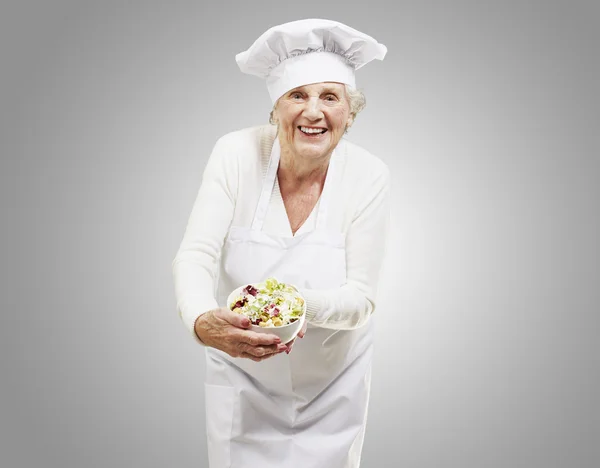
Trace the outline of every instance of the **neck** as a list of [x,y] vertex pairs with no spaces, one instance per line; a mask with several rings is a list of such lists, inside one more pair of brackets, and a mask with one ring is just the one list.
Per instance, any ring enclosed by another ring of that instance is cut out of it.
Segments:
[[307,159],[299,155],[292,153],[289,149],[282,146],[281,151],[280,163],[278,170],[278,176],[280,180],[288,184],[296,186],[303,185],[322,184],[325,180],[331,156],[330,154],[318,159]]

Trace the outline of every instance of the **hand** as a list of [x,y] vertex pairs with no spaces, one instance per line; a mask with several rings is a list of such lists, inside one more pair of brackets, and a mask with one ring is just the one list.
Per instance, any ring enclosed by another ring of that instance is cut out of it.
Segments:
[[[300,331],[298,332],[297,337],[303,338],[307,329],[307,322],[305,321]],[[296,337],[295,336],[290,342],[286,343],[287,349],[286,353],[289,354],[296,339]]]
[[197,319],[194,328],[197,335],[205,345],[218,349],[233,357],[239,357],[251,359],[258,362],[287,350],[287,346],[281,343],[280,338],[274,335],[257,333],[247,329],[251,326],[247,317],[236,313],[226,308],[220,308],[206,312]]

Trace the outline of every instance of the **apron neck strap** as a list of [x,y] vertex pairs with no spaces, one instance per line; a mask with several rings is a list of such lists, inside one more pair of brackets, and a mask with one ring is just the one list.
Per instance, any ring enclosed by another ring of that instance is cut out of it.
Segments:
[[[264,178],[260,196],[252,223],[252,230],[262,230],[262,229],[273,191],[279,165],[281,150],[278,137],[276,135],[272,149],[267,172]],[[326,225],[327,211],[333,174],[336,153],[335,148],[331,155],[323,189],[318,203],[319,205],[316,225],[317,229],[323,229]]]
[[280,158],[280,147],[277,135],[276,136],[272,148],[267,172],[264,178],[261,192],[252,223],[251,229],[261,231],[267,212],[274,185]]
[[331,155],[323,188],[318,202],[319,206],[317,214],[316,227],[318,229],[325,229],[328,212],[331,189],[334,177],[333,178],[336,160],[336,149],[334,149]]

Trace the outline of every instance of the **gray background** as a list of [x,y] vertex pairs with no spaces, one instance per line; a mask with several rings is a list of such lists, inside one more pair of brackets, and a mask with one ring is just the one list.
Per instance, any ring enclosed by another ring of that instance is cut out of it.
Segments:
[[225,132],[266,122],[271,105],[263,81],[240,73],[233,58],[271,25],[307,17],[338,19],[375,37],[390,48],[387,57],[358,71],[358,83],[369,101],[347,138],[380,156],[394,172],[392,242],[381,289],[370,417],[364,451],[364,467],[455,468],[592,468],[600,465],[600,364],[596,336],[599,329],[599,68],[600,10],[597,2],[422,1],[385,3],[371,0],[354,4],[325,2],[199,2],[3,1],[0,13],[2,173],[2,287],[0,435],[0,467],[206,467],[203,393],[204,353],[186,333],[175,311],[171,267],[212,145]]

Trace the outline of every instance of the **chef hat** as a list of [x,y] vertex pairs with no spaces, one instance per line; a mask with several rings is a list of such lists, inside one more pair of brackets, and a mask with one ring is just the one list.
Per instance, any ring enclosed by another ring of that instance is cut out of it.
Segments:
[[268,91],[273,103],[287,91],[303,85],[321,82],[338,82],[347,84],[355,88],[355,71],[375,59],[383,60],[388,49],[371,37],[339,22],[321,19],[306,19],[274,26],[260,36],[249,49],[236,55],[236,61],[242,72],[266,79]]

